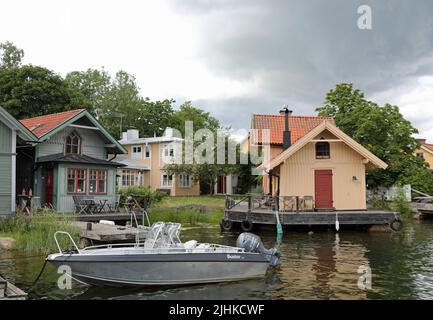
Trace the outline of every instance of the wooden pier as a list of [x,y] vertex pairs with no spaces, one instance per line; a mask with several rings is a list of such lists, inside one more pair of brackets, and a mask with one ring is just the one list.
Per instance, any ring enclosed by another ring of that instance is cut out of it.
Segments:
[[11,283],[7,281],[0,276],[0,300],[25,300],[28,298],[28,294]]
[[[98,222],[101,220],[107,220],[119,222],[123,222],[130,221],[131,219],[131,213],[118,212],[116,213],[112,213],[90,214],[69,214],[66,216],[72,220],[87,222]],[[137,219],[142,218],[139,216],[137,216]]]
[[[119,242],[134,242],[136,238],[137,234],[139,234],[140,239],[144,239],[146,237],[148,230],[146,227],[140,228],[120,226],[118,225],[111,225],[98,223],[94,223],[79,221],[70,222],[71,226],[79,230],[80,234],[80,237],[88,240],[102,242],[110,243]],[[90,225],[90,231],[89,228],[89,223]]]
[[250,231],[254,225],[277,225],[277,212],[280,223],[284,226],[331,226],[336,224],[336,220],[341,227],[345,225],[358,226],[388,225],[394,230],[399,230],[402,226],[402,222],[398,213],[386,211],[372,211],[368,210],[362,211],[315,211],[312,207],[305,209],[296,204],[294,208],[299,210],[289,211],[280,211],[277,206],[272,206],[272,202],[261,202],[247,197],[246,199],[236,202],[230,199],[226,200],[226,206],[224,212],[224,217],[221,223],[222,230],[231,230],[235,223],[240,224],[243,231]]

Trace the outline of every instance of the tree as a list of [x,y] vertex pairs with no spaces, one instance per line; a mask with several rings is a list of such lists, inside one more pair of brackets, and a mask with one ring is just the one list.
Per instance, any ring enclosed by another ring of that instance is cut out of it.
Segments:
[[78,108],[80,106],[72,104],[72,98],[73,94],[64,81],[60,76],[45,68],[31,65],[26,65],[21,67],[16,67],[0,68],[0,106],[4,107],[9,113],[18,119],[39,116]]
[[111,77],[104,69],[100,70],[94,69],[89,69],[85,71],[74,71],[67,74],[65,78],[65,81],[72,91],[77,94],[73,97],[75,104],[81,104],[83,108],[87,109],[88,111],[97,116],[102,114],[103,106],[111,89]]
[[187,101],[181,105],[178,111],[174,115],[174,127],[180,131],[184,137],[185,133],[185,121],[192,121],[195,130],[206,128],[214,132],[215,132],[220,128],[220,124],[218,120],[211,116],[209,112],[206,112],[201,109],[193,107],[190,101]]
[[3,43],[0,43],[0,68],[20,67],[22,59],[24,56],[24,52],[23,50],[18,48],[12,43],[8,41],[7,41]]
[[385,170],[369,170],[367,180],[370,187],[375,187],[380,185],[387,186],[398,184],[411,183],[414,187],[426,192],[433,191],[433,175],[428,171],[426,162],[414,155],[414,151],[419,145],[418,141],[411,135],[418,133],[417,129],[413,127],[411,123],[403,117],[397,106],[386,104],[382,107],[371,101],[366,100],[363,93],[359,89],[354,89],[352,84],[342,83],[337,86],[327,94],[324,105],[316,109],[321,116],[332,116],[337,126],[354,139],[388,164],[390,166]]

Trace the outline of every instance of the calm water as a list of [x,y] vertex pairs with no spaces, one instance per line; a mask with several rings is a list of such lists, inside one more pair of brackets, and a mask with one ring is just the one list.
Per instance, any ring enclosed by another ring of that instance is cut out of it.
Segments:
[[[55,269],[49,265],[35,288],[30,292],[31,298],[38,299],[433,299],[433,221],[406,221],[404,229],[398,233],[372,233],[358,231],[340,230],[339,235],[332,231],[316,231],[312,234],[302,231],[285,231],[280,249],[282,256],[282,265],[277,269],[270,269],[265,279],[220,284],[189,286],[172,288],[136,289],[89,287],[73,282],[73,290],[59,290],[56,285],[57,274]],[[0,252],[0,273],[26,291],[37,275],[43,263],[43,257],[20,253]],[[234,245],[238,233],[229,233],[221,234],[218,227],[188,228],[183,231],[183,239],[193,239],[230,245]],[[358,288],[358,268],[362,265],[370,266],[372,273],[372,289],[364,291]],[[266,246],[274,246],[276,242],[275,232],[268,230],[257,231]]]

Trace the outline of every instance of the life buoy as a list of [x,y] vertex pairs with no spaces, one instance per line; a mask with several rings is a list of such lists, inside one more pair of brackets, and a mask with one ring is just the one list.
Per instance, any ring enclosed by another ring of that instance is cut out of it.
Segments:
[[247,220],[243,220],[241,223],[241,228],[244,232],[248,232],[252,230],[253,226],[253,223],[251,221]]
[[390,228],[394,231],[399,231],[401,230],[403,226],[403,222],[400,220],[398,219],[393,220],[390,224]]
[[231,230],[233,226],[233,222],[229,220],[223,219],[222,219],[220,223],[221,229],[224,231],[229,231]]

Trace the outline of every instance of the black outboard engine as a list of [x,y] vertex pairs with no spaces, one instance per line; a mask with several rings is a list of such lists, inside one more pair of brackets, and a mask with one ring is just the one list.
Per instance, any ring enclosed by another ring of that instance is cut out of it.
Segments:
[[278,250],[275,248],[267,249],[264,247],[260,237],[251,233],[245,232],[240,234],[236,242],[236,246],[244,249],[246,252],[259,253],[265,254],[268,261],[269,261],[270,265],[275,266],[279,265],[280,261],[280,256]]

